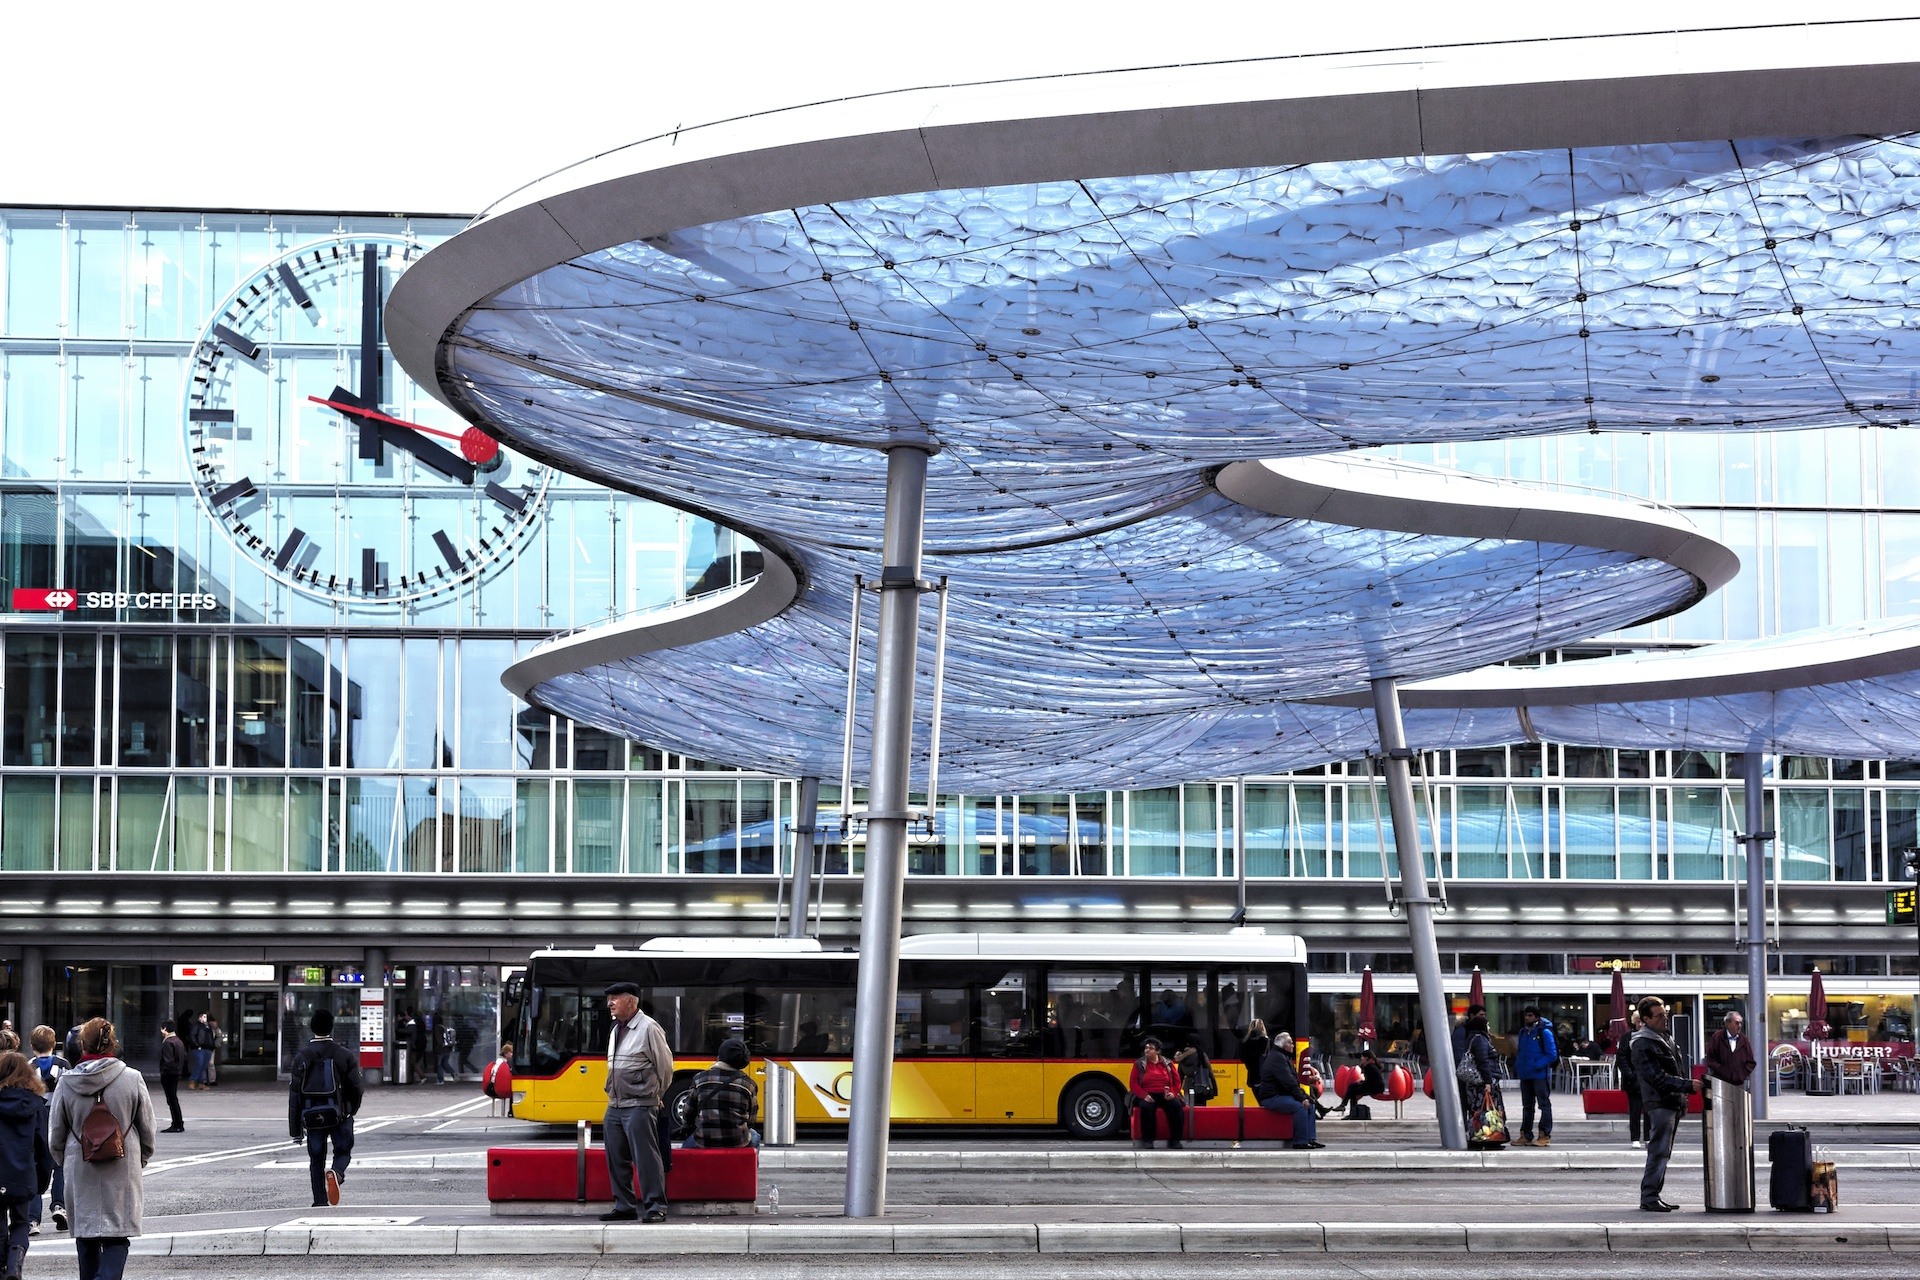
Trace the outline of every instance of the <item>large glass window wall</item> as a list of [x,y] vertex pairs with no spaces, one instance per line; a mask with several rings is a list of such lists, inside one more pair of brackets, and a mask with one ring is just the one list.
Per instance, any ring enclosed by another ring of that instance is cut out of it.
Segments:
[[[0,674],[0,870],[745,876],[785,870],[795,784],[675,757],[525,707],[499,687],[500,671],[544,635],[708,591],[753,572],[753,548],[711,523],[560,476],[528,541],[473,590],[409,607],[328,605],[291,592],[228,544],[188,485],[181,419],[189,348],[234,285],[290,247],[340,233],[406,234],[429,246],[458,230],[450,219],[0,209],[0,589],[57,587],[128,595],[127,607],[5,618]],[[1713,640],[1920,611],[1920,505],[1906,479],[1920,470],[1920,433],[1844,430],[1720,435],[1605,435],[1419,447],[1401,453],[1470,471],[1613,490],[1673,504],[1741,553],[1741,576],[1686,614],[1621,635],[1621,642]],[[1396,875],[1390,819],[1362,761],[1279,777],[1124,792],[943,798],[941,825],[911,845],[912,875],[1235,876],[1234,811],[1245,813],[1245,874],[1268,879]],[[1740,787],[1719,755],[1529,745],[1427,755],[1430,805],[1420,811],[1432,872],[1466,879],[1715,882],[1741,879]],[[1920,764],[1787,759],[1766,792],[1779,876],[1792,881],[1883,882],[1920,835]],[[858,874],[862,841],[832,833],[822,846],[829,874]],[[185,613],[133,607],[140,594],[212,595],[217,608]],[[302,520],[342,521],[339,498],[319,495]],[[395,391],[402,416],[433,408],[405,384]]]
[[[499,685],[500,671],[528,642],[482,634],[106,632],[71,625],[12,629],[0,637],[0,869],[17,871],[660,875],[769,875],[789,869],[796,783],[663,754],[525,706]],[[1259,879],[1373,878],[1398,875],[1390,812],[1367,761],[1347,761],[1300,775],[1112,792],[944,798],[939,828],[914,839],[909,864],[912,875],[1234,877],[1236,786],[1244,786],[1246,874]],[[1533,745],[1423,755],[1420,819],[1429,872],[1451,878],[1532,881],[1739,881],[1746,875],[1737,832],[1744,799],[1731,760],[1711,752],[1626,752]],[[1791,882],[1882,883],[1900,875],[1900,852],[1920,837],[1920,764],[1782,757],[1766,793],[1776,877]],[[837,787],[822,796],[828,873],[860,871],[861,833],[839,838]]]

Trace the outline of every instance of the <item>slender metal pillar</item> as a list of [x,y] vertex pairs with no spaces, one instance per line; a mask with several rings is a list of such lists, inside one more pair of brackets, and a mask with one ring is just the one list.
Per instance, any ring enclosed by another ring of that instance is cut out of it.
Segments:
[[1246,777],[1242,775],[1236,779],[1234,784],[1233,825],[1233,852],[1236,875],[1236,908],[1232,922],[1236,926],[1245,926],[1248,913],[1246,859],[1245,818],[1245,799]]
[[884,1217],[899,958],[908,829],[909,769],[916,663],[926,476],[930,457],[925,445],[901,445],[889,450],[874,704],[872,716],[870,777],[844,1209],[848,1217]]
[[1772,835],[1765,827],[1763,753],[1749,752],[1741,756],[1744,786],[1744,843],[1747,865],[1746,906],[1749,979],[1746,1020],[1748,1033],[1753,1039],[1757,1067],[1752,1089],[1754,1119],[1767,1119],[1770,1076],[1767,992],[1768,968],[1768,938],[1766,900],[1768,845]]
[[800,780],[794,821],[795,843],[789,885],[790,909],[786,932],[788,938],[804,938],[807,932],[807,918],[815,852],[815,833],[818,823],[819,777],[805,777]]
[[1430,895],[1416,817],[1410,767],[1396,679],[1387,677],[1371,681],[1396,849],[1401,869],[1402,904],[1406,912],[1422,1020],[1434,1079],[1434,1097],[1442,1147],[1462,1151],[1466,1146],[1465,1125],[1455,1076],[1448,1006],[1439,960]]
[[35,945],[24,945],[16,972],[18,996],[15,1025],[23,1044],[34,1028],[44,1022],[44,949]]

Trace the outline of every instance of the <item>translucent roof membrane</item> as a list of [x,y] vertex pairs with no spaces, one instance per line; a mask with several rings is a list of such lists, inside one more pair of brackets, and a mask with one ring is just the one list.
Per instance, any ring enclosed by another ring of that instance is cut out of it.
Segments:
[[[1494,654],[1524,654],[1679,607],[1701,589],[1687,569],[1633,552],[1515,540],[1436,536],[1283,518],[1208,493],[1174,512],[1110,533],[1012,552],[933,555],[925,572],[951,579],[941,781],[964,791],[1146,785],[1325,753],[1312,741],[1321,717],[1297,715],[1288,699],[1362,687],[1373,674],[1426,675],[1474,667]],[[872,569],[871,556],[807,543],[791,544],[807,586],[785,612],[743,631],[681,648],[643,653],[543,680],[532,692],[545,705],[593,723],[619,725],[654,745],[786,773],[838,776],[853,578]],[[1358,473],[1382,490],[1416,469],[1376,462]],[[928,615],[920,658],[922,693],[931,688],[933,626]],[[871,690],[874,606],[867,603],[862,686]],[[925,776],[930,710],[922,698],[916,776]]]
[[[1902,618],[1878,623],[1835,626],[1675,653],[1627,655],[1539,668],[1497,668],[1406,689],[1409,734],[1424,746],[1481,745],[1529,738],[1601,746],[1800,754],[1846,758],[1911,758],[1920,740],[1920,619]],[[1357,710],[1347,732],[1364,731],[1371,713]],[[1447,708],[1449,702],[1479,704],[1469,708]]]
[[967,790],[1144,784],[1298,763],[1351,753],[1339,715],[1287,702],[1351,689],[1370,675],[1434,675],[1585,638],[1684,605],[1699,583],[1657,558],[1554,541],[1439,538],[1277,518],[1230,503],[1209,485],[1228,462],[1402,443],[1589,430],[1699,430],[1908,422],[1920,343],[1907,308],[1920,242],[1920,150],[1905,137],[1669,144],[1330,163],[926,192],[779,210],[660,233],[560,262],[478,301],[441,340],[441,386],[512,442],[564,468],[707,513],[747,531],[797,567],[800,593],[781,617],[680,652],[650,653],[544,681],[533,696],[553,708],[695,756],[789,772],[837,774],[851,576],[876,571],[886,445],[908,437],[931,442],[927,572],[954,580],[943,781]]

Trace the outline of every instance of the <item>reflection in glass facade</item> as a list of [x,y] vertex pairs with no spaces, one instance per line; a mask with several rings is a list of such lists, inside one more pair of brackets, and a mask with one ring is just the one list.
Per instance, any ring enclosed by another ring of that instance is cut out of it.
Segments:
[[[340,233],[410,236],[429,246],[454,232],[450,220],[0,210],[0,596],[65,588],[106,597],[103,607],[0,613],[0,870],[262,874],[765,875],[781,867],[796,796],[792,780],[721,770],[626,742],[517,703],[498,683],[503,668],[548,635],[721,587],[738,576],[744,544],[706,521],[560,476],[527,544],[473,588],[403,606],[330,603],[294,593],[227,542],[190,486],[180,420],[190,347],[233,285],[288,249]],[[1848,430],[1721,436],[1612,434],[1405,449],[1407,457],[1476,471],[1615,489],[1671,503],[1741,552],[1745,569],[1731,587],[1680,616],[1616,638],[1625,644],[1739,638],[1920,610],[1920,506],[1901,478],[1920,473],[1920,433]],[[1453,878],[1528,881],[1722,881],[1745,876],[1734,835],[1742,795],[1718,755],[1525,746],[1427,755],[1438,835],[1435,870]],[[949,798],[939,833],[911,850],[914,875],[1235,877],[1233,782],[1145,790]],[[1783,877],[1798,881],[1886,881],[1920,833],[1920,765],[1786,758],[1768,795]],[[1377,877],[1394,871],[1390,823],[1361,762],[1244,783],[1246,875],[1273,878]],[[446,413],[395,372],[391,411],[418,421]],[[861,848],[827,841],[829,873],[858,873]]]

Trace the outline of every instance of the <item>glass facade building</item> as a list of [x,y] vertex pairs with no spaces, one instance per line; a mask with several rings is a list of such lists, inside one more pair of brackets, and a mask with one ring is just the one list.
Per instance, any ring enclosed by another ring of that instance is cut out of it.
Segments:
[[[194,345],[236,287],[289,250],[344,234],[402,237],[428,248],[458,229],[452,220],[307,215],[0,209],[0,572],[0,708],[0,886],[7,876],[771,877],[785,870],[797,787],[794,780],[712,768],[534,710],[502,689],[501,671],[552,633],[687,599],[740,580],[752,549],[709,521],[556,474],[523,541],[463,584],[409,603],[331,600],[297,590],[234,544],[194,487],[185,409]],[[1676,617],[1600,641],[1596,650],[1744,638],[1920,610],[1920,504],[1900,477],[1920,474],[1920,430],[1843,430],[1718,435],[1600,435],[1402,450],[1406,457],[1483,473],[1621,491],[1675,505],[1741,555],[1744,568],[1732,586]],[[1392,862],[1383,809],[1362,760],[1300,773],[1136,791],[951,798],[942,838],[914,849],[913,876],[1250,879],[1313,883],[1378,880]],[[1437,871],[1449,878],[1526,885],[1741,881],[1741,787],[1732,761],[1707,753],[1623,751],[1548,744],[1426,754],[1438,820]],[[1768,795],[1784,881],[1871,887],[1900,879],[1900,851],[1920,843],[1920,765],[1790,757],[1776,762]],[[316,445],[298,407],[309,385],[352,384],[362,355],[342,326],[291,332],[276,356],[308,370],[261,422],[284,457]],[[315,484],[303,499],[329,528],[388,529],[395,544],[440,501],[405,464],[381,491]],[[74,1013],[110,999],[151,1013],[175,1006],[158,963],[107,980],[107,966],[50,965],[45,1008]],[[416,965],[414,988],[425,1010],[435,982],[462,995],[461,1018],[483,1023],[495,975]],[[396,418],[460,426],[394,368],[383,403]],[[283,993],[357,983],[332,961],[275,979]],[[826,874],[857,874],[860,847],[827,842]],[[1245,787],[1245,864],[1235,866],[1234,788]],[[1345,957],[1343,939],[1314,937],[1311,945]]]

